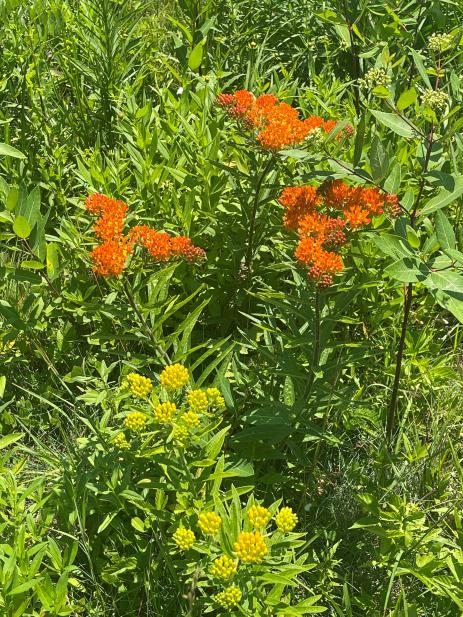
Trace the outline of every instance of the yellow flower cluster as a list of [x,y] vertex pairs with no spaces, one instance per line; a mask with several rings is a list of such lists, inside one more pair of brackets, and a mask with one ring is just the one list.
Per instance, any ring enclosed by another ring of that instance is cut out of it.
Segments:
[[167,424],[171,422],[172,418],[176,411],[176,407],[175,403],[171,402],[164,402],[157,406],[154,413],[154,417],[156,421],[160,423]]
[[173,535],[173,538],[178,547],[182,550],[189,550],[193,545],[195,541],[195,536],[194,532],[188,529],[182,528],[184,527],[179,527]]
[[258,530],[253,532],[241,532],[238,538],[234,545],[234,549],[238,557],[245,563],[261,563],[268,552],[268,549],[264,541],[263,535]]
[[191,390],[188,394],[188,402],[191,410],[198,413],[203,413],[208,410],[209,403],[208,398],[205,392],[201,390]]
[[248,514],[249,519],[254,528],[260,528],[265,527],[270,519],[271,515],[270,511],[266,508],[258,505],[254,505],[249,509]]
[[198,414],[192,411],[189,411],[184,413],[181,417],[182,422],[187,426],[190,428],[194,428],[198,426],[200,423],[200,418]]
[[236,574],[237,570],[237,565],[236,561],[226,555],[222,555],[222,556],[216,559],[213,563],[210,571],[212,576],[226,580],[230,579]]
[[204,512],[199,515],[198,524],[203,533],[212,535],[216,533],[221,525],[222,521],[221,517],[213,512]]
[[176,426],[175,426],[172,432],[172,437],[175,442],[180,446],[184,446],[189,437],[189,433],[187,428],[184,426],[178,425]]
[[215,597],[217,603],[224,608],[231,609],[239,604],[242,594],[239,588],[235,585],[231,585],[223,591],[219,593]]
[[127,377],[128,382],[131,393],[138,397],[143,398],[147,396],[151,392],[153,385],[150,379],[138,374],[134,373],[130,373]]
[[218,408],[219,410],[225,408],[225,403],[224,399],[221,395],[220,391],[217,388],[213,387],[206,390],[206,395],[208,399],[209,404]]
[[139,431],[143,428],[147,421],[146,417],[143,413],[139,412],[132,412],[127,415],[124,422],[125,427],[133,431]]
[[123,432],[119,432],[113,439],[113,443],[117,448],[122,449],[129,449],[130,445],[126,438],[124,433]]
[[275,518],[275,521],[279,530],[285,532],[291,532],[295,527],[298,521],[298,517],[297,516],[290,507],[283,507],[278,513]]
[[174,390],[179,389],[183,387],[188,383],[189,379],[189,375],[187,369],[180,364],[175,364],[166,367],[160,374],[160,381],[161,385],[167,389]]

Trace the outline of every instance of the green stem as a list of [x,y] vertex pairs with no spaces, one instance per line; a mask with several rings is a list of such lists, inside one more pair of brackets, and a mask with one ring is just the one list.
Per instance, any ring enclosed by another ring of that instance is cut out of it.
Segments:
[[386,436],[388,443],[391,443],[395,427],[396,412],[401,372],[406,335],[409,321],[412,298],[413,286],[410,282],[406,287],[405,292],[403,317],[401,333],[397,352],[395,374],[390,403],[388,410],[386,426]]
[[146,336],[151,341],[153,346],[155,349],[167,364],[171,364],[171,360],[168,354],[160,345],[156,340],[153,334],[149,325],[138,307],[129,287],[128,286],[126,281],[124,280],[122,287],[125,294],[131,306],[138,318]]
[[245,261],[246,277],[247,275],[248,280],[252,278],[252,264],[254,252],[254,240],[257,214],[259,207],[262,184],[273,163],[273,158],[271,157],[267,162],[257,180],[252,206],[251,214],[249,224],[249,231],[247,239],[247,247]]

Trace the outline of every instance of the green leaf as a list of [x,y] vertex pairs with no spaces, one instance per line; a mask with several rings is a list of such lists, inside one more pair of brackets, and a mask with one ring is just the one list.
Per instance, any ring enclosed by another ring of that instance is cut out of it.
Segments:
[[386,179],[383,186],[384,190],[395,195],[398,191],[400,186],[401,180],[401,167],[399,163],[396,163],[393,167],[390,173]]
[[456,249],[456,239],[454,231],[451,224],[449,220],[442,210],[438,210],[436,213],[436,232],[438,241],[442,249]]
[[24,154],[14,147],[4,143],[0,143],[0,156],[9,156],[15,158],[23,159],[27,157]]
[[436,289],[438,290],[463,294],[463,275],[451,270],[445,270],[440,272],[431,272],[428,277],[423,280],[423,284],[430,289]]
[[9,190],[5,206],[6,206],[6,209],[10,212],[14,211],[18,202],[20,195],[20,191],[19,187],[15,186],[11,186]]
[[0,438],[0,450],[3,449],[21,439],[24,435],[24,433],[13,433],[11,434]]
[[413,87],[404,91],[400,96],[397,102],[397,108],[400,112],[416,102],[417,98],[417,94],[415,88]]
[[408,249],[404,244],[401,237],[391,234],[383,234],[381,235],[373,235],[372,239],[374,243],[379,249],[384,254],[397,259],[413,257],[413,252]]
[[285,379],[283,394],[284,403],[288,406],[293,406],[295,401],[295,394],[293,380],[288,374]]
[[131,520],[131,524],[133,528],[140,532],[144,533],[146,530],[143,521],[138,517],[133,517]]
[[402,118],[396,114],[392,113],[377,111],[379,110],[370,110],[373,116],[377,118],[383,125],[389,128],[399,135],[404,137],[411,138],[415,136],[415,132],[411,126]]
[[445,207],[458,199],[463,193],[463,176],[457,176],[454,178],[455,182],[452,192],[444,189],[439,192],[438,195],[427,202],[419,213],[420,217],[423,217],[433,212]]
[[418,235],[416,231],[409,225],[408,226],[407,224],[406,229],[407,240],[411,247],[417,249],[419,248],[421,243]]
[[45,264],[36,260],[28,260],[20,262],[21,267],[24,268],[36,270],[41,269],[45,267]]
[[37,186],[28,194],[27,198],[20,203],[18,208],[17,213],[25,218],[28,222],[32,230],[37,222],[40,216],[40,209],[41,199],[40,188],[41,187]]
[[342,130],[349,124],[349,120],[345,119],[337,123],[330,132],[327,136],[325,140],[325,144],[327,144],[331,143]]
[[387,175],[389,168],[389,158],[387,153],[383,146],[379,137],[376,134],[372,142],[369,157],[372,177],[375,182],[380,182]]
[[417,259],[405,258],[396,261],[385,268],[385,272],[392,278],[401,282],[409,283],[410,282],[419,282],[426,278],[422,271],[419,268],[420,264]]
[[107,515],[106,515],[103,521],[100,525],[97,530],[97,534],[98,534],[105,530],[110,524],[114,518],[118,515],[119,511],[117,510]]
[[421,77],[425,83],[428,88],[432,87],[430,82],[429,77],[424,66],[423,61],[424,57],[414,50],[411,50],[412,56],[416,67]]
[[448,294],[442,291],[438,291],[435,295],[437,302],[444,308],[450,312],[463,324],[463,301]]
[[203,56],[204,41],[201,41],[193,48],[189,56],[188,63],[189,68],[194,71],[198,69],[201,64]]
[[2,398],[4,394],[7,381],[7,379],[5,375],[1,375],[0,378],[0,398]]
[[356,131],[355,141],[354,148],[353,165],[357,166],[360,161],[362,157],[363,147],[365,134],[366,116],[364,112],[361,118]]
[[46,259],[47,275],[52,281],[57,275],[59,267],[59,260],[57,248],[55,243],[47,243],[46,250]]
[[463,266],[463,253],[457,250],[449,248],[446,248],[444,251],[454,262],[459,264],[459,265]]
[[22,215],[18,215],[15,219],[13,226],[13,230],[18,237],[23,239],[27,238],[30,234],[32,230],[26,218]]

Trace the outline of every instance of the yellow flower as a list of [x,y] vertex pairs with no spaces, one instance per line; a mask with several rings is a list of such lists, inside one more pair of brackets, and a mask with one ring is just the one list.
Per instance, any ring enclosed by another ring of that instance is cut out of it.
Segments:
[[216,533],[220,526],[222,521],[221,517],[213,512],[204,512],[199,515],[198,524],[203,533],[212,535]]
[[189,438],[189,434],[188,430],[185,426],[181,426],[177,425],[178,426],[175,426],[172,432],[172,438],[178,445],[183,447],[188,439]]
[[188,372],[186,368],[179,364],[175,364],[166,367],[160,374],[160,381],[161,385],[168,389],[174,390],[179,389],[183,387],[187,384],[189,380],[189,376]]
[[220,391],[217,388],[213,387],[206,390],[206,394],[210,405],[212,405],[220,409],[225,409],[225,403],[224,399],[221,395]]
[[119,432],[113,439],[113,443],[117,448],[122,449],[129,449],[130,445],[127,440],[124,433],[123,432]]
[[146,423],[146,417],[143,413],[139,412],[132,412],[127,415],[124,423],[126,428],[135,431],[139,431],[143,428]]
[[151,392],[153,385],[150,379],[138,374],[134,373],[130,373],[127,377],[131,393],[138,397],[143,398],[147,396]]
[[268,549],[264,541],[262,534],[258,531],[252,532],[241,532],[236,543],[235,541],[234,549],[238,557],[245,563],[261,563],[268,552]]
[[184,413],[181,417],[181,419],[185,425],[186,425],[190,428],[194,428],[198,426],[200,423],[200,419],[199,415],[192,411],[189,411]]
[[249,509],[248,514],[249,519],[254,528],[258,528],[265,527],[270,519],[271,515],[270,511],[266,508],[258,505],[254,505]]
[[188,529],[182,528],[184,527],[179,527],[173,535],[173,538],[178,547],[182,550],[189,550],[193,545],[196,539],[194,532]]
[[157,422],[166,424],[171,422],[172,418],[176,411],[176,407],[175,403],[169,402],[165,402],[157,406],[154,413],[154,417]]
[[226,555],[222,555],[222,556],[216,559],[213,563],[210,571],[212,576],[226,580],[230,579],[236,574],[237,570],[237,565],[236,561]]
[[231,609],[238,605],[241,599],[242,594],[239,588],[235,585],[231,585],[223,591],[217,594],[215,597],[216,600],[219,605],[226,609]]
[[275,521],[279,530],[285,532],[291,532],[297,524],[298,520],[297,516],[290,507],[283,507],[278,513],[275,518]]
[[208,398],[205,392],[201,390],[191,390],[188,394],[188,402],[190,407],[192,411],[199,413],[203,413],[207,410],[209,403]]

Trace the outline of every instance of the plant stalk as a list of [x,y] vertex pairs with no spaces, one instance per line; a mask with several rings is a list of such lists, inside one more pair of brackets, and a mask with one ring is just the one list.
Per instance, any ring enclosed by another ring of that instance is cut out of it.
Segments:
[[386,429],[386,436],[388,443],[391,443],[394,432],[398,395],[405,343],[409,320],[412,301],[413,287],[412,283],[408,283],[405,289],[404,308],[402,326],[396,359],[396,364],[393,387],[387,416]]

